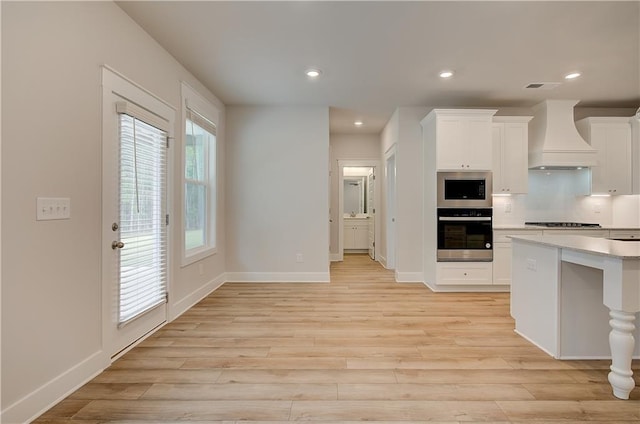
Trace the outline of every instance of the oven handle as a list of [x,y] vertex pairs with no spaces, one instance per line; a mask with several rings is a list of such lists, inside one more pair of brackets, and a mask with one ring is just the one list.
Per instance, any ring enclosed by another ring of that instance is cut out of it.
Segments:
[[439,222],[440,221],[487,221],[491,221],[493,217],[438,217]]

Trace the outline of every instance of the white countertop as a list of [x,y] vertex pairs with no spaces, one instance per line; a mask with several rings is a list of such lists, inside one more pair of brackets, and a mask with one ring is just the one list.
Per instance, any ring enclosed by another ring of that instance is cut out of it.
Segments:
[[632,231],[635,230],[640,230],[640,227],[630,227],[612,226],[590,227],[553,227],[539,226],[519,224],[494,224],[493,227],[494,230],[565,230],[569,231],[576,230],[591,230],[595,231],[600,230],[617,230],[621,231],[628,230]]
[[626,259],[640,259],[640,241],[622,241],[584,236],[570,235],[538,236],[514,236],[510,238],[531,243],[546,245],[559,248],[567,249],[599,255],[616,257]]

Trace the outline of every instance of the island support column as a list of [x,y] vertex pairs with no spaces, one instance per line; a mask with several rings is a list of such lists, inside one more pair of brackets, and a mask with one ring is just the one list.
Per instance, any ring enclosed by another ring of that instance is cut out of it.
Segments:
[[635,344],[633,333],[635,329],[634,321],[635,319],[635,314],[614,310],[610,310],[610,315],[611,319],[609,323],[612,329],[609,336],[609,341],[612,359],[611,371],[608,375],[608,379],[613,389],[614,396],[621,399],[629,399],[629,395],[635,386],[633,375],[631,368],[632,356]]
[[609,335],[609,342],[612,360],[608,380],[612,387],[614,396],[621,399],[629,399],[629,395],[635,386],[631,365],[635,342],[634,334],[635,328],[635,315],[640,309],[640,282],[637,277],[640,273],[640,261],[608,257],[604,260],[603,273],[603,302],[610,310],[610,321],[611,331]]

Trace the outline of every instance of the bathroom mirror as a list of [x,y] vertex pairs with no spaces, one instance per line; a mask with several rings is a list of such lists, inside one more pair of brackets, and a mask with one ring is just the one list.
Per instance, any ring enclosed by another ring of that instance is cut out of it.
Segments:
[[354,216],[358,214],[363,214],[367,213],[366,206],[366,177],[362,176],[344,176],[344,188],[343,192],[344,198],[343,202],[344,210],[344,214],[347,215]]

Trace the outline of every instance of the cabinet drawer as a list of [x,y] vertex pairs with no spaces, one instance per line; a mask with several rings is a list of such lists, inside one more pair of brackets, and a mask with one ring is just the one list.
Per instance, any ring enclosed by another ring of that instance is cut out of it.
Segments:
[[510,236],[514,235],[533,236],[542,236],[543,234],[542,230],[494,230],[494,238],[493,242],[496,243],[511,242]]
[[562,229],[546,230],[543,231],[544,235],[562,235],[566,236],[575,235],[593,237],[605,238],[609,237],[609,230],[603,230],[571,229]]
[[437,268],[438,273],[437,283],[441,285],[492,285],[492,262],[468,263],[458,263],[454,262],[444,263],[440,262]]
[[635,231],[633,230],[611,230],[609,236],[609,238],[616,239],[639,239],[640,241],[640,230]]

